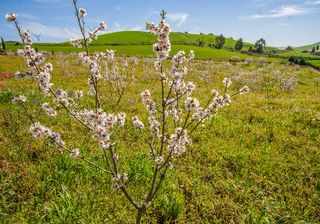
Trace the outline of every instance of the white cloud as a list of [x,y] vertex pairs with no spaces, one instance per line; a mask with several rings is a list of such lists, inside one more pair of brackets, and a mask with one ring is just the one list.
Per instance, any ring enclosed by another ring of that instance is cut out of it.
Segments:
[[43,3],[57,3],[61,1],[62,0],[33,0],[34,2]]
[[293,16],[304,15],[312,13],[312,9],[308,8],[304,8],[299,6],[292,5],[288,5],[286,6],[282,6],[278,8],[271,10],[268,13],[264,14],[257,14],[246,17],[243,18],[246,19],[250,19],[252,20],[270,18],[277,18]]
[[314,5],[320,4],[320,0],[309,0],[309,4],[310,2],[313,6]]
[[125,30],[134,31],[140,31],[144,30],[144,26],[136,25],[138,26],[131,26],[133,27],[126,25],[124,26],[117,22],[116,23],[115,22],[111,28],[107,30],[107,33],[112,32],[127,31]]
[[167,13],[167,18],[170,20],[174,22],[175,22],[179,23],[176,25],[179,26],[186,22],[189,16],[187,13],[169,13],[168,15]]
[[279,22],[278,25],[283,26],[292,26],[292,24],[283,22]]
[[31,14],[23,13],[16,13],[18,18],[24,20],[30,20],[34,21],[38,20],[38,17]]
[[[169,21],[170,20],[174,22],[177,22],[177,26],[181,26],[182,24],[186,22],[189,16],[189,14],[185,13],[181,13],[177,12],[179,13],[170,13],[166,14],[166,19],[167,17]],[[161,13],[157,11],[149,11],[151,14],[158,15]]]
[[40,34],[41,32],[41,35],[47,37],[51,37],[65,39],[76,38],[80,37],[80,35],[78,29],[74,28],[68,29],[70,28],[51,27],[45,25],[37,22],[27,22],[25,25],[26,29],[28,29],[31,33],[35,33]]
[[130,30],[135,31],[143,31],[145,28],[145,26],[132,26],[134,27],[130,28]]
[[114,25],[113,32],[124,31],[125,29],[126,28],[120,25],[120,24],[116,22],[115,24],[114,22]]

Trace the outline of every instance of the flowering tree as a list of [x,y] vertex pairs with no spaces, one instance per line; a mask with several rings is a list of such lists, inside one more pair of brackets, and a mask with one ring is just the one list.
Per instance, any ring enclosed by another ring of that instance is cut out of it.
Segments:
[[85,52],[78,54],[82,61],[89,68],[90,76],[88,80],[89,92],[95,102],[95,109],[81,108],[81,100],[82,92],[76,91],[76,97],[71,96],[64,89],[54,89],[50,77],[53,67],[51,63],[46,63],[44,55],[35,51],[32,47],[32,40],[29,33],[20,28],[16,16],[12,13],[6,16],[7,20],[14,23],[24,44],[24,48],[18,51],[19,56],[23,57],[28,69],[26,73],[37,81],[39,89],[50,101],[42,105],[42,110],[49,116],[57,116],[58,114],[54,107],[60,106],[73,118],[91,132],[93,138],[96,142],[96,146],[100,149],[105,161],[105,168],[81,155],[81,148],[70,149],[62,139],[60,134],[35,121],[34,117],[29,113],[25,105],[26,97],[22,96],[14,98],[13,102],[20,105],[25,111],[31,122],[30,133],[35,138],[45,138],[50,139],[61,149],[68,153],[70,157],[79,159],[95,167],[106,174],[113,176],[113,188],[122,192],[137,211],[136,223],[141,223],[143,216],[157,194],[166,176],[168,170],[173,168],[174,163],[181,155],[187,151],[187,147],[192,143],[192,135],[198,127],[206,122],[220,109],[230,104],[232,96],[248,92],[248,87],[244,87],[230,96],[227,91],[232,82],[228,77],[223,80],[224,88],[221,95],[215,90],[211,91],[204,106],[200,106],[199,100],[192,95],[195,90],[195,84],[184,79],[187,73],[186,63],[193,59],[194,55],[192,51],[187,57],[182,50],[173,56],[171,62],[171,67],[167,68],[164,65],[169,55],[171,47],[169,38],[170,27],[165,21],[166,13],[162,10],[160,24],[147,23],[146,29],[157,36],[157,42],[152,46],[156,56],[154,66],[158,73],[157,79],[160,84],[161,95],[153,97],[151,90],[144,90],[141,94],[141,98],[148,114],[148,121],[143,121],[136,115],[132,117],[131,122],[136,131],[144,131],[149,137],[145,139],[145,146],[150,149],[150,158],[153,162],[153,174],[146,197],[138,200],[134,199],[127,190],[126,183],[128,176],[119,170],[119,156],[117,152],[118,141],[113,133],[122,128],[127,121],[125,112],[115,114],[106,112],[100,103],[99,88],[99,81],[101,77],[99,62],[101,58],[113,56],[110,51],[106,54],[100,53],[93,55],[89,54],[89,45],[98,32],[106,28],[105,22],[101,22],[98,27],[86,33],[84,17],[88,14],[85,9],[77,7],[77,1],[73,0],[79,26],[83,38],[70,40],[75,47],[85,47]]

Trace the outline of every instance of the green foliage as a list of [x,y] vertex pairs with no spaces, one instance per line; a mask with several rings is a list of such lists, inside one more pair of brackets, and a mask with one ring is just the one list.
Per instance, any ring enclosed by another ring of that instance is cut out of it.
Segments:
[[225,38],[221,33],[221,35],[216,37],[215,42],[215,47],[218,49],[220,49],[224,46],[225,42]]
[[[154,204],[153,209],[155,214],[157,218],[157,222],[159,223],[163,223],[172,222],[178,219],[184,205],[184,199],[183,195],[180,194],[175,191],[177,190],[169,186],[167,186],[166,189],[166,193],[164,194],[159,194],[159,195]],[[167,191],[170,190],[172,191]]]
[[2,49],[5,50],[6,48],[6,47],[3,37],[1,37],[1,41]]
[[266,41],[262,38],[260,38],[260,39],[256,41],[255,46],[255,51],[258,53],[263,53],[266,46]]
[[286,49],[288,51],[293,51],[295,49],[291,46],[287,46]]
[[240,51],[243,47],[243,41],[241,37],[240,39],[238,39],[235,45],[235,50],[236,50]]

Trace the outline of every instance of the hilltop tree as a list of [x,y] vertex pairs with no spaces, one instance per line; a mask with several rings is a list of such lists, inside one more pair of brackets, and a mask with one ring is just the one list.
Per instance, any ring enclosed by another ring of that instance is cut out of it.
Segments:
[[292,46],[288,46],[287,45],[286,50],[291,51],[295,50],[294,49]]
[[198,40],[198,46],[203,47],[205,46],[205,42],[204,42],[203,38],[199,39]]
[[265,46],[266,48],[266,41],[262,38],[260,38],[260,39],[256,41],[255,46],[257,54],[258,53],[263,53],[264,51]]
[[37,43],[39,43],[41,39],[40,39],[42,34],[40,33],[38,34],[31,34],[36,37],[37,41]]
[[225,43],[225,38],[221,33],[221,35],[216,37],[215,40],[215,46],[217,49],[221,49]]
[[6,48],[5,43],[3,37],[1,37],[1,39],[2,49],[5,50]]
[[316,47],[313,47],[312,50],[312,54],[314,54],[316,50]]
[[317,45],[316,50],[319,50],[319,45]]
[[235,50],[236,50],[240,51],[243,47],[243,41],[241,37],[240,39],[238,39],[235,45]]

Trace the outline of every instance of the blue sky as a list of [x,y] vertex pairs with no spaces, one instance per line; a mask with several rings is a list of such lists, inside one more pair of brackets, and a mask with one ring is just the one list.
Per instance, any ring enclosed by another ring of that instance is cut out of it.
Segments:
[[[157,22],[159,19],[158,12],[163,9],[168,12],[168,19],[173,31],[187,31],[191,33],[208,33],[223,34],[228,37],[238,38],[242,37],[245,41],[254,42],[261,37],[266,39],[269,46],[299,46],[320,41],[320,31],[319,27],[320,15],[320,0],[203,0],[78,0],[79,6],[86,8],[88,12],[87,23],[89,27],[93,27],[101,20],[107,23],[109,32],[124,30],[144,30],[145,21]],[[17,14],[22,25],[32,33],[42,33],[41,41],[52,41],[57,42],[67,40],[78,36],[78,32],[72,4],[72,0],[0,0],[0,35],[7,40],[18,40],[17,33],[5,19],[5,13],[12,12]]]

